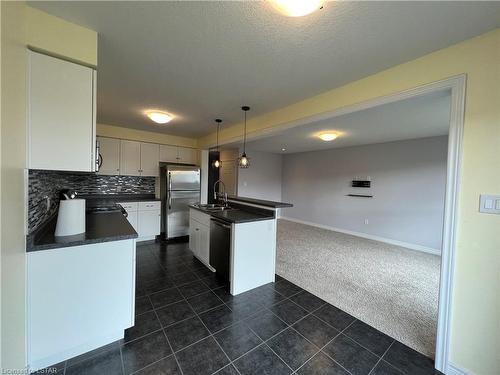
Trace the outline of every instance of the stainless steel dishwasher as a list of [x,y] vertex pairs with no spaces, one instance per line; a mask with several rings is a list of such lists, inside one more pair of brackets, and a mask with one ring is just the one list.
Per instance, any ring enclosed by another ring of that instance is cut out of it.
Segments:
[[210,265],[216,269],[216,275],[226,280],[230,280],[230,258],[231,236],[231,225],[217,219],[211,218],[210,227]]

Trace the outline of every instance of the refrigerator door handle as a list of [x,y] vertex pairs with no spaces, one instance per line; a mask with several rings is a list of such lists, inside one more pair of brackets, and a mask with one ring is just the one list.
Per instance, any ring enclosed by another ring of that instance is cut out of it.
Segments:
[[172,206],[171,208],[172,195],[173,194],[169,193],[168,204],[168,209],[171,210]]
[[172,183],[171,172],[169,172],[168,175],[168,186],[169,184],[168,190],[171,191],[172,189]]

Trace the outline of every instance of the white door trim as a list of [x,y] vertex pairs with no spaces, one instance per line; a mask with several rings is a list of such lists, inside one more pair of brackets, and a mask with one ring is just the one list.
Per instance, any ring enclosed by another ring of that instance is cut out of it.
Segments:
[[447,80],[447,84],[451,91],[450,127],[448,145],[447,178],[445,198],[445,212],[444,219],[439,298],[435,366],[440,372],[447,373],[450,367],[449,354],[451,332],[452,296],[454,278],[457,222],[460,180],[460,171],[462,151],[465,104],[466,74]]
[[[436,91],[449,90],[451,94],[450,124],[448,142],[447,178],[445,198],[445,212],[444,216],[440,282],[435,362],[435,368],[444,373],[452,373],[449,358],[449,353],[451,330],[451,316],[453,281],[455,258],[456,229],[457,223],[460,170],[462,151],[466,83],[467,75],[463,74],[392,94],[372,99],[361,103],[308,117],[279,125],[270,129],[258,130],[252,133],[247,134],[247,140],[254,140],[267,137],[284,130],[316,121],[328,119],[370,108],[428,94]],[[240,140],[240,136],[224,141],[224,144],[232,143]]]

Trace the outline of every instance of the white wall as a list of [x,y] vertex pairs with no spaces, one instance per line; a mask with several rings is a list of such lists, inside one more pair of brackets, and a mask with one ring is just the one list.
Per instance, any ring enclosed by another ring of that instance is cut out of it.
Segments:
[[[287,155],[283,157],[282,199],[295,205],[282,211],[282,216],[327,226],[403,242],[433,249],[441,249],[446,171],[447,149],[447,136],[327,150]],[[350,188],[352,178],[371,176],[372,188],[368,189]],[[360,191],[373,193],[374,198],[358,198],[345,196],[347,194]],[[364,224],[366,218],[370,224]]]
[[246,169],[238,168],[238,196],[277,201],[282,201],[282,155],[262,152],[246,151],[250,161],[250,167]]

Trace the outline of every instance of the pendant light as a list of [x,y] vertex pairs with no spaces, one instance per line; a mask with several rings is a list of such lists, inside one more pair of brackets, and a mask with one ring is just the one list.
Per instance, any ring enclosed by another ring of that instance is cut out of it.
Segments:
[[239,167],[242,168],[248,168],[249,166],[249,160],[246,154],[246,129],[247,115],[247,111],[251,109],[250,108],[249,106],[244,106],[240,108],[244,111],[244,131],[243,148],[243,152],[241,156],[238,161]]
[[215,168],[219,168],[221,164],[220,159],[219,140],[219,131],[220,125],[222,121],[221,119],[215,119],[215,121],[217,124],[217,143],[216,148],[217,154],[217,158],[214,162],[213,165]]

